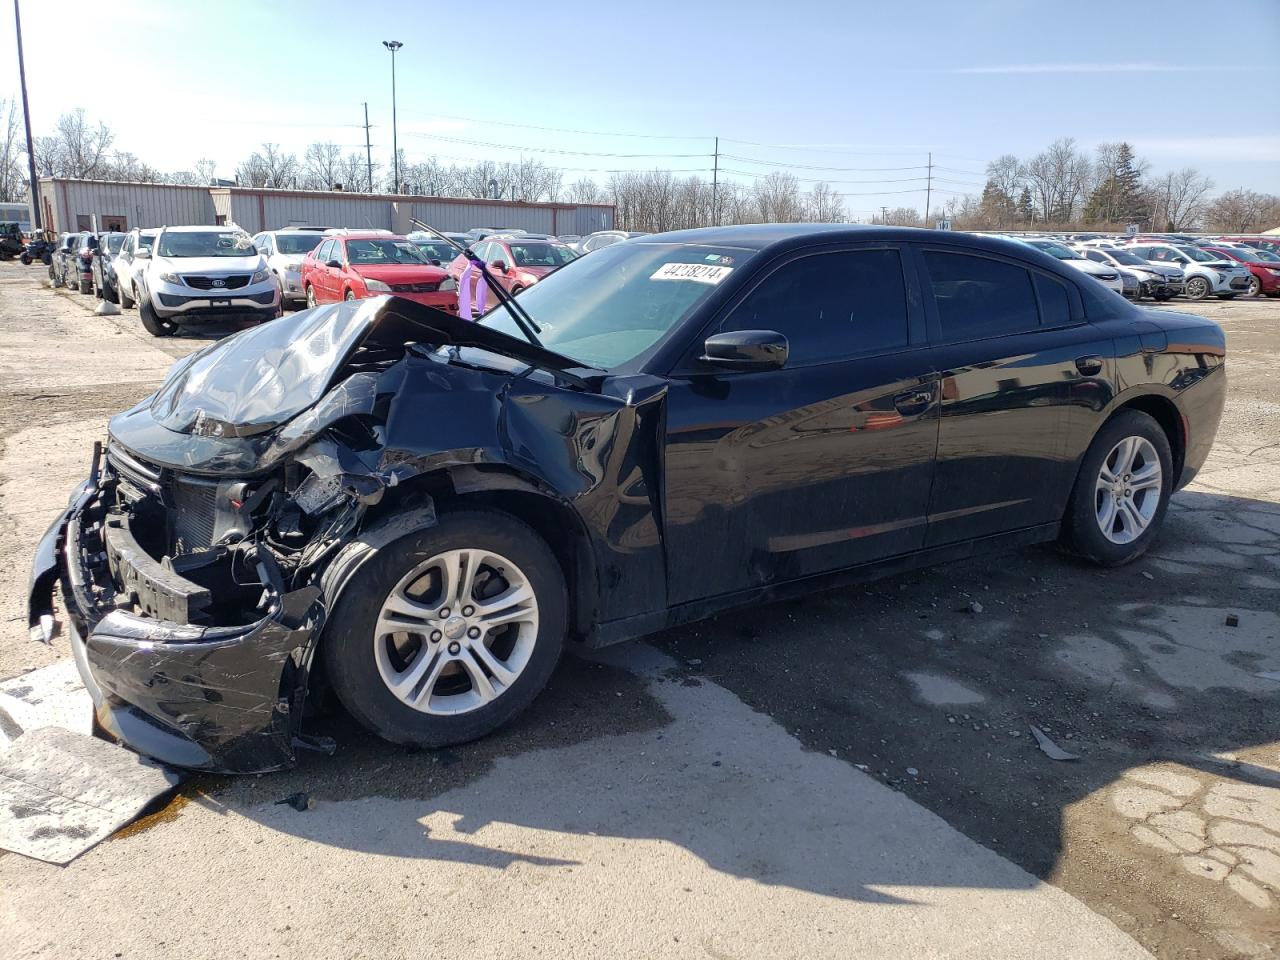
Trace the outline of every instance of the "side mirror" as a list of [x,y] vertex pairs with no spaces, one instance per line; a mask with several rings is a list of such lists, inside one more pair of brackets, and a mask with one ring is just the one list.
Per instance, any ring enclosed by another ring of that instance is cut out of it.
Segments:
[[707,338],[704,344],[704,355],[699,359],[703,362],[732,369],[748,371],[778,369],[785,365],[789,354],[789,346],[786,337],[774,331],[766,330],[742,330],[716,334]]
[[492,266],[496,269],[505,274],[509,271],[508,265],[503,261],[493,261]]
[[327,261],[325,265],[328,268],[341,269],[342,265],[341,261],[334,259],[330,259],[332,260]]
[[438,267],[442,266],[442,261],[437,258],[432,258],[430,261],[431,264]]
[[149,249],[144,248],[136,251],[133,256],[137,259],[150,259],[151,254]]

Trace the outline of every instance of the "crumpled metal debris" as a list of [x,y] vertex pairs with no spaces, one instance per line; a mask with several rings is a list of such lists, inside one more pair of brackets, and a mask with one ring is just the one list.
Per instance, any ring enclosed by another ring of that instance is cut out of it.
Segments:
[[1060,747],[1039,728],[1034,725],[1029,725],[1030,730],[1036,740],[1039,747],[1049,758],[1058,761],[1074,761],[1081,758],[1077,755],[1067,752]]

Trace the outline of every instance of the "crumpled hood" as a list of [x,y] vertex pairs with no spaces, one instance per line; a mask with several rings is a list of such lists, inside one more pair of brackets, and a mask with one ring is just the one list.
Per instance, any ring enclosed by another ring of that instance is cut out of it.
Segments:
[[172,431],[213,437],[252,436],[273,429],[320,400],[334,376],[374,322],[378,300],[326,306],[293,314],[230,336],[175,364],[148,406],[156,422]]

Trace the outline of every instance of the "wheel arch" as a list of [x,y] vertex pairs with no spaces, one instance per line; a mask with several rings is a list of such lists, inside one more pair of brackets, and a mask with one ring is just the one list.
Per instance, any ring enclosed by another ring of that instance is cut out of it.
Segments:
[[1129,398],[1113,408],[1104,422],[1108,422],[1121,411],[1128,410],[1135,410],[1145,413],[1153,418],[1162,429],[1168,439],[1173,462],[1173,475],[1175,479],[1181,476],[1186,454],[1186,426],[1177,407],[1171,399],[1155,393],[1144,393]]
[[582,517],[571,504],[533,476],[507,464],[451,466],[416,476],[387,491],[360,537],[343,549],[327,569],[321,584],[331,606],[337,602],[343,588],[361,564],[381,546],[409,533],[435,525],[438,514],[469,508],[484,508],[506,513],[527,524],[548,545],[560,565],[568,594],[569,634],[573,639],[585,639],[593,630],[598,609],[596,559],[591,537]]

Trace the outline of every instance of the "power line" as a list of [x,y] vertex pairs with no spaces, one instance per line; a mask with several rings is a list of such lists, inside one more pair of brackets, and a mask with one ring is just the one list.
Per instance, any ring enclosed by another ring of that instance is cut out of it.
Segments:
[[822,170],[829,170],[839,172],[901,172],[927,169],[926,165],[895,167],[858,168],[836,167],[757,159],[729,154],[721,154],[722,157],[743,162],[793,169]]
[[561,155],[633,159],[643,158],[660,159],[697,158],[711,159],[713,154],[695,153],[622,153],[568,150],[497,143],[429,134],[410,133],[406,135],[493,149],[503,149],[524,152],[534,152]]

